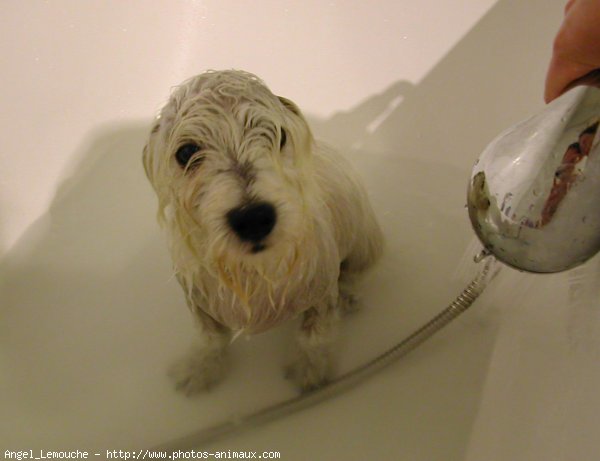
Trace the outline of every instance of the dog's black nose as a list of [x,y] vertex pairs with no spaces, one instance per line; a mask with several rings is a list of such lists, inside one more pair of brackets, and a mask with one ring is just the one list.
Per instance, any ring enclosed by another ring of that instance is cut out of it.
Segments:
[[259,243],[270,234],[276,223],[276,211],[273,205],[265,202],[253,203],[230,210],[227,214],[227,222],[231,228],[241,240],[251,242],[256,244]]

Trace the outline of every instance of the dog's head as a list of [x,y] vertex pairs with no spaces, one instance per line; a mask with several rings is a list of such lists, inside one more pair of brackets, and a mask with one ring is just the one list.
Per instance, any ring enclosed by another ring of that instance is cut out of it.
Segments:
[[198,263],[240,289],[236,274],[253,267],[263,274],[290,271],[313,234],[312,179],[310,172],[313,140],[309,127],[297,106],[287,99],[276,96],[254,75],[239,71],[210,71],[191,79],[176,89],[153,126],[143,157],[146,172],[159,198],[159,219],[170,232],[173,256],[178,270],[185,276],[186,267]]

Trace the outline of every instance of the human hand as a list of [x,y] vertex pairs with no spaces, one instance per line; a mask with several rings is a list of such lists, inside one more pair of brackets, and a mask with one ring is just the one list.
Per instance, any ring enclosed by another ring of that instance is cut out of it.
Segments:
[[544,99],[549,102],[556,98],[576,84],[584,84],[600,86],[600,0],[569,0],[565,8],[565,14],[563,22],[554,40],[552,58],[547,72]]

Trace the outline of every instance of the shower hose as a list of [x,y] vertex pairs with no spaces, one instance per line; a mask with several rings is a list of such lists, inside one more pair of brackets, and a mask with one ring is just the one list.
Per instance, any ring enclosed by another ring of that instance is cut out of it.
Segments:
[[160,451],[190,450],[200,448],[225,437],[242,432],[250,428],[272,421],[313,406],[340,394],[352,388],[364,380],[390,365],[416,348],[468,309],[487,286],[495,259],[485,251],[475,258],[476,263],[485,259],[483,267],[469,284],[453,302],[433,318],[395,345],[371,360],[349,371],[330,381],[324,386],[263,408],[243,416],[239,416],[153,448],[153,450]]

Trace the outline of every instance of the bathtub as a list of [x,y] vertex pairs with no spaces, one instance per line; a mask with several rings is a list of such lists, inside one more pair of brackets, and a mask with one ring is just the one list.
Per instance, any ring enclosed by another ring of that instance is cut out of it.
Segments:
[[[337,350],[338,373],[353,369],[398,342],[449,303],[479,269],[471,259],[478,249],[464,209],[466,185],[472,165],[486,144],[502,130],[541,108],[544,76],[553,37],[562,17],[563,0],[494,0],[341,2],[303,1],[64,1],[4,3],[0,23],[3,69],[0,175],[0,450],[6,458],[19,451],[88,451],[91,460],[150,454],[146,451],[296,395],[281,373],[293,328],[289,324],[255,337],[238,339],[232,346],[232,368],[223,384],[191,400],[177,393],[165,373],[170,363],[186,349],[194,334],[190,316],[172,273],[164,239],[155,221],[155,198],[141,168],[141,153],[150,123],[174,85],[206,69],[240,68],[260,75],[274,92],[294,100],[304,110],[315,134],[346,154],[363,176],[387,239],[386,256],[364,283],[363,309],[344,320]],[[563,275],[531,276],[503,267],[473,309],[413,353],[347,392],[317,406],[196,449],[209,453],[255,452],[285,460],[585,460],[600,451],[597,414],[600,409],[598,259]]]

